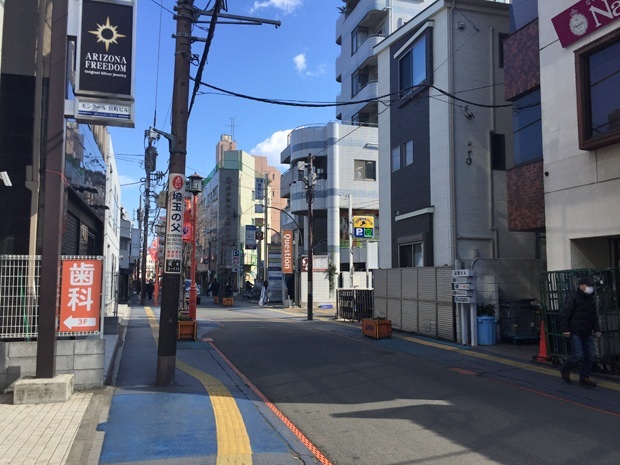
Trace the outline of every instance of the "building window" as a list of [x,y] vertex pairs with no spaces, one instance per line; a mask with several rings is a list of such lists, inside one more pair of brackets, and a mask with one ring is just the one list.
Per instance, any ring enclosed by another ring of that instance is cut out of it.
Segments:
[[399,268],[414,267],[420,267],[424,266],[423,245],[420,241],[420,243],[407,244],[399,246]]
[[391,158],[392,172],[399,170],[401,166],[401,150],[400,146],[398,146],[393,148],[391,154]]
[[399,92],[406,93],[412,90],[413,87],[430,83],[430,71],[432,68],[429,61],[431,55],[429,51],[430,41],[430,37],[427,32],[420,37],[402,57],[399,61]]
[[354,97],[368,84],[369,80],[369,74],[367,70],[360,70],[352,75],[352,97]]
[[413,140],[411,140],[405,143],[405,166],[407,166],[413,164],[414,156],[414,149]]
[[602,39],[576,51],[577,73],[577,95],[580,150],[592,150],[620,143],[620,31],[616,31]]
[[355,180],[376,180],[376,161],[358,160],[354,160]]
[[367,40],[368,36],[368,28],[364,27],[358,27],[354,29],[351,35],[351,42],[352,46],[351,51],[351,55],[355,54],[361,45]]
[[542,141],[542,128],[540,98],[540,90],[538,89],[513,102],[514,161],[514,165],[524,164],[532,161],[542,159],[543,154]]

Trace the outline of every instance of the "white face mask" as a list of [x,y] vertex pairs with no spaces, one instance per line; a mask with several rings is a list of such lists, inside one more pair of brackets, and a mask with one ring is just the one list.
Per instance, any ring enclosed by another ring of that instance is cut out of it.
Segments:
[[594,287],[590,286],[586,286],[586,288],[584,292],[587,294],[593,294],[594,292]]

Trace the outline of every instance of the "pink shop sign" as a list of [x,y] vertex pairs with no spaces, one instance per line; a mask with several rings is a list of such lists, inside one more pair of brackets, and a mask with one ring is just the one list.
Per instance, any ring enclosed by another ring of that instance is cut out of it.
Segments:
[[581,0],[551,19],[562,46],[566,47],[579,40],[583,37],[620,18],[620,0]]

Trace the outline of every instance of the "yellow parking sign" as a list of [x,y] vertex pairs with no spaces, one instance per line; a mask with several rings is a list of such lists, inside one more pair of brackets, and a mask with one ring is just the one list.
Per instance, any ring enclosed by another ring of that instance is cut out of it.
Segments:
[[372,239],[374,236],[374,216],[353,216],[353,237],[360,239]]
[[374,216],[354,216],[353,219],[353,227],[356,228],[374,228]]

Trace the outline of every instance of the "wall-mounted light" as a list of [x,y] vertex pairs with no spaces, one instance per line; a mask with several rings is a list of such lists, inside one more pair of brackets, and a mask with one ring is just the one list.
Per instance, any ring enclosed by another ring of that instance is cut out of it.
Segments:
[[0,177],[2,181],[6,187],[11,187],[12,185],[12,183],[7,172],[5,171],[1,171],[0,173]]

